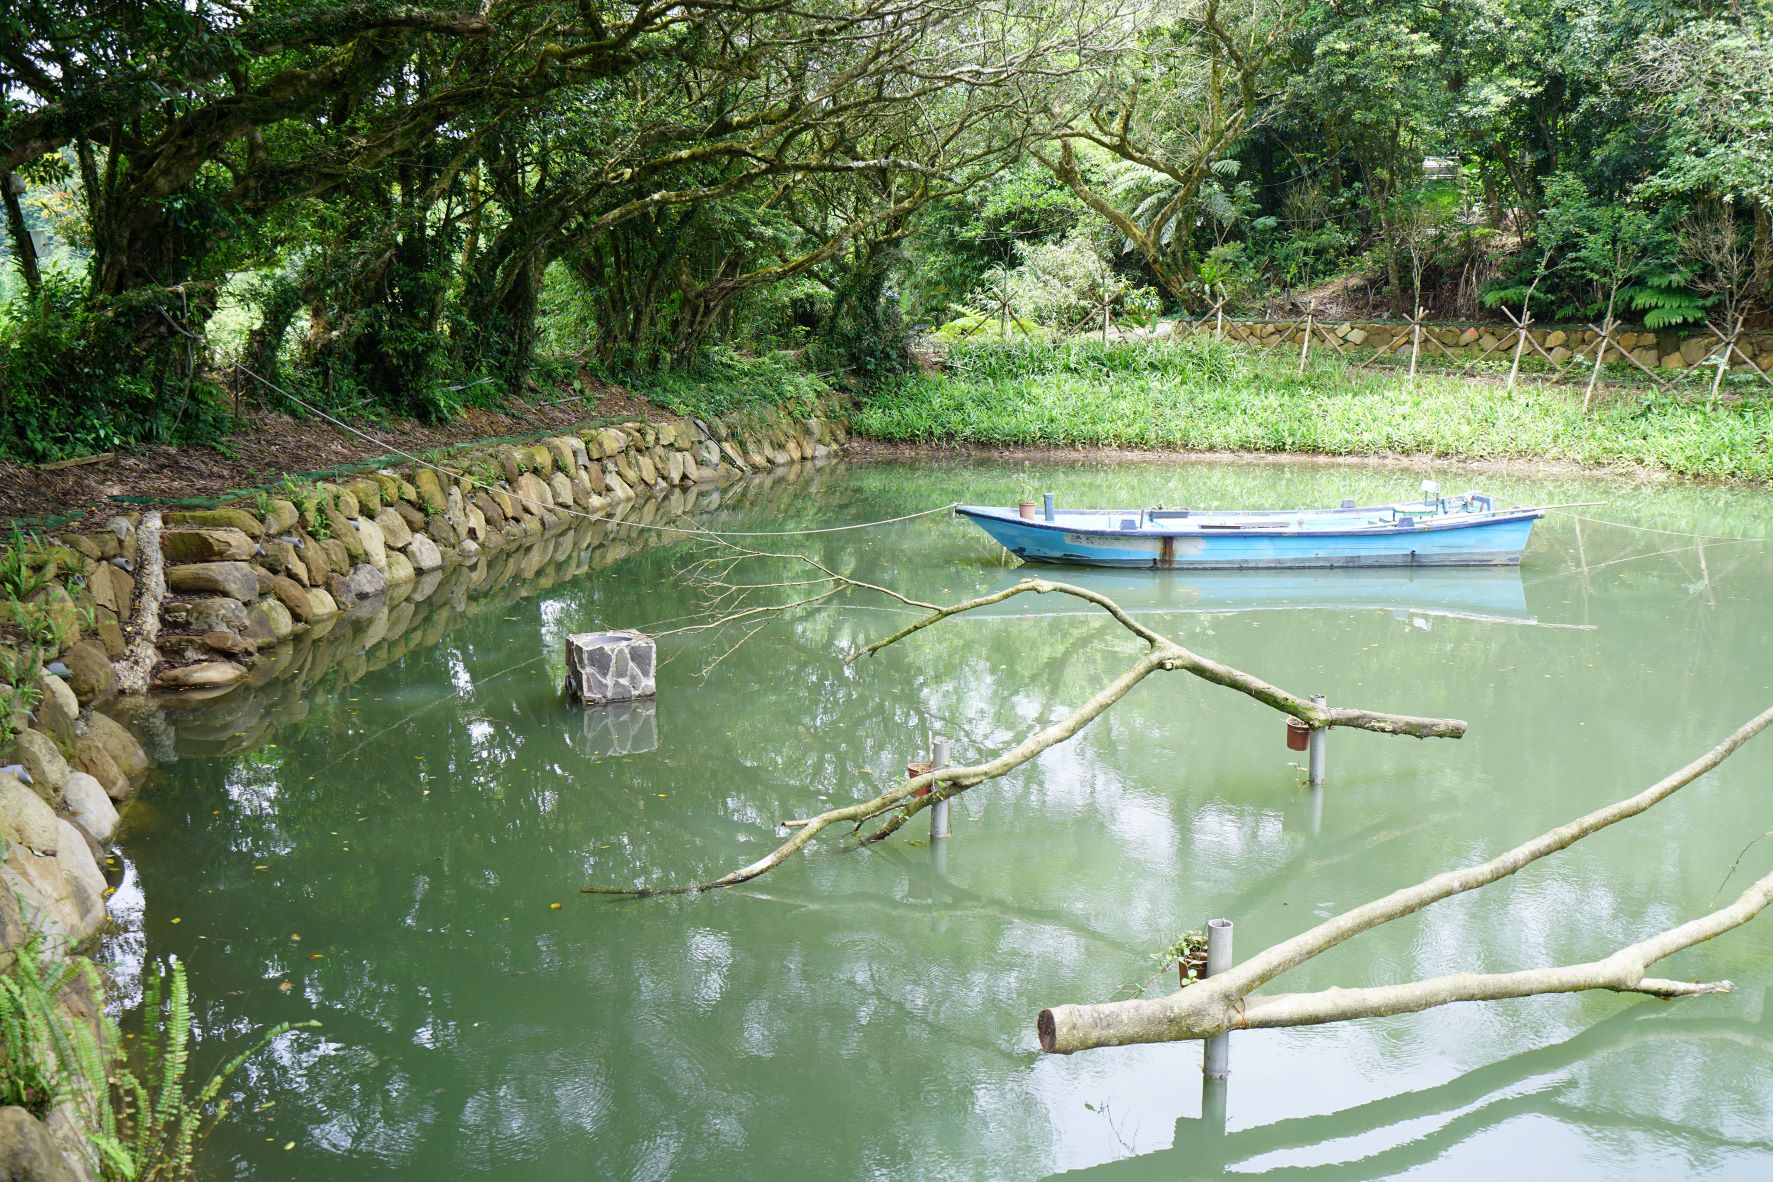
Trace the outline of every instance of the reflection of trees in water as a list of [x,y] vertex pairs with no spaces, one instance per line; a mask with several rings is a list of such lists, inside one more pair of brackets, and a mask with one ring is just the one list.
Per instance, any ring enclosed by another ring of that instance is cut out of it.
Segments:
[[[687,548],[619,534],[603,545],[562,544],[551,565],[481,598],[445,586],[361,653],[373,621],[339,631],[294,692],[210,724],[206,742],[267,735],[277,747],[187,761],[148,803],[166,814],[141,851],[151,950],[175,944],[191,963],[206,1031],[320,1013],[328,1054],[295,1038],[252,1066],[251,1087],[276,1086],[278,1125],[224,1128],[218,1151],[309,1127],[322,1142],[288,1154],[294,1176],[324,1176],[335,1153],[446,1177],[541,1155],[627,1175],[657,1152],[686,1174],[740,1157],[781,1163],[790,1131],[819,1122],[846,1130],[792,1161],[807,1172],[849,1177],[861,1162],[971,1164],[1039,1160],[1058,1136],[1037,1106],[974,1098],[982,1073],[999,1096],[1025,1094],[1033,1009],[1053,998],[1107,996],[1145,975],[1154,951],[1210,913],[1232,914],[1253,947],[1305,925],[1302,902],[1336,908],[1371,896],[1376,864],[1402,882],[1498,835],[1520,837],[1716,738],[1720,720],[1679,698],[1708,675],[1720,699],[1754,688],[1736,666],[1695,672],[1693,647],[1748,655],[1767,651],[1752,614],[1728,605],[1773,580],[1764,559],[1710,572],[1725,610],[1670,618],[1657,561],[1619,566],[1588,591],[1595,632],[1558,634],[1437,619],[1426,632],[1381,612],[1191,619],[1177,638],[1227,661],[1356,700],[1471,718],[1472,737],[1447,746],[1333,740],[1322,832],[1310,834],[1277,723],[1261,709],[1170,684],[1146,686],[1054,757],[965,803],[949,877],[921,875],[922,849],[811,858],[758,896],[589,905],[573,892],[587,879],[692,878],[727,868],[736,840],[767,840],[770,823],[899,775],[931,727],[981,747],[1019,737],[1122,662],[1093,619],[935,635],[847,668],[840,656],[897,624],[883,613],[837,610],[801,614],[761,634],[703,682],[694,651],[665,668],[656,753],[592,763],[556,693],[551,636],[561,627],[652,620],[690,608],[672,584]],[[1622,834],[1600,872],[1492,888],[1501,901],[1427,917],[1329,964],[1321,985],[1516,960],[1526,938],[1535,954],[1642,932],[1710,897],[1720,871],[1682,848],[1747,809],[1716,793],[1691,814]],[[913,533],[809,538],[806,550],[912,592],[965,594],[1003,574],[964,525],[937,519]],[[1004,468],[862,468],[820,475],[832,509],[785,483],[756,503],[806,520],[882,516],[946,500]],[[1598,1128],[1644,1081],[1595,1069],[1555,1095],[1515,1098],[1506,1083],[1431,1091],[1433,1111],[1463,1122],[1398,1148],[1444,1147],[1523,1108]],[[1661,1094],[1693,1095],[1708,1082],[1702,1062],[1655,1074]],[[1616,719],[1606,745],[1572,741],[1573,716]],[[1234,1132],[1235,1163],[1293,1144]],[[1661,669],[1661,680],[1595,682],[1580,670]],[[925,1117],[854,1124],[888,1097]],[[1555,618],[1564,590],[1529,581],[1537,614]],[[789,1105],[790,1080],[818,1079],[810,1112]],[[1377,1129],[1412,1117],[1362,1106],[1356,1122]],[[1349,1134],[1326,1118],[1296,1136],[1310,1144]],[[1186,1174],[1193,1135],[1164,1163]],[[1605,1049],[1576,1039],[1570,1069]],[[1101,487],[1139,488],[1136,476],[1103,474]],[[177,900],[184,924],[171,930],[162,897]],[[1320,471],[1284,491],[1330,486]],[[1380,1062],[1406,1051],[1373,1039]]]
[[[1694,1166],[1731,1152],[1773,1153],[1764,1121],[1743,1120],[1744,1136],[1705,1126],[1704,1116],[1766,1109],[1766,1097],[1718,1078],[1706,1085],[1707,1112],[1677,1119],[1666,1116],[1666,1072],[1654,1070],[1656,1054],[1691,1051],[1721,1042],[1744,1045],[1763,1055],[1773,1052],[1773,1009],[1764,1010],[1760,1020],[1675,1013],[1659,1007],[1637,1005],[1581,1029],[1569,1037],[1468,1071],[1446,1082],[1331,1111],[1226,1131],[1210,1100],[1203,1098],[1202,1116],[1177,1120],[1174,1144],[1168,1149],[1065,1174],[1066,1178],[1203,1177],[1224,1172],[1294,1178],[1365,1179],[1394,1176],[1439,1159],[1463,1143],[1521,1117],[1545,1116],[1605,1138],[1655,1138],[1662,1146],[1677,1147]],[[1531,1158],[1517,1162],[1529,1178],[1550,1163]],[[1383,1149],[1365,1149],[1374,1140],[1389,1142]],[[1235,1069],[1227,1089],[1239,1087]]]

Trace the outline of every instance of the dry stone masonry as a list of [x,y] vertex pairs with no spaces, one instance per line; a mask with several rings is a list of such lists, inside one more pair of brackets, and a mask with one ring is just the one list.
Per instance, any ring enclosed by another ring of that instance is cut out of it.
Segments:
[[[802,418],[756,413],[718,419],[608,424],[540,440],[476,448],[332,482],[297,484],[210,509],[123,514],[23,544],[0,606],[0,972],[33,932],[66,956],[91,944],[107,922],[105,852],[124,807],[154,763],[189,754],[250,750],[305,714],[316,695],[440,639],[448,627],[486,602],[573,577],[669,536],[645,528],[734,501],[832,456],[848,439],[838,413]],[[658,739],[650,701],[587,710],[586,745],[598,757],[649,749]],[[609,660],[588,659],[582,686],[605,700],[653,692],[652,644],[636,637]],[[77,1127],[50,1128],[26,1115],[32,1135],[62,1151],[74,1178],[92,1176],[87,1146]],[[126,693],[136,661],[145,660],[149,696]]]

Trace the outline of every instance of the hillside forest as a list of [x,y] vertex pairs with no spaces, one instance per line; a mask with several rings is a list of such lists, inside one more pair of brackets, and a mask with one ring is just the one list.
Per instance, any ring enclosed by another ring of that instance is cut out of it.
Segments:
[[1352,315],[1490,319],[1529,300],[1539,321],[1611,316],[1648,327],[1761,321],[1773,291],[1773,8],[1763,0],[992,0],[496,0],[476,5],[394,0],[17,0],[0,15],[0,181],[7,226],[0,324],[0,451],[28,461],[219,434],[243,397],[277,411],[445,420],[468,406],[621,384],[670,397],[691,382],[729,403],[840,383],[864,392],[895,380],[918,336],[1009,325],[1025,333],[1066,332],[1106,302],[1129,321],[1223,306],[1253,316],[1313,301]]

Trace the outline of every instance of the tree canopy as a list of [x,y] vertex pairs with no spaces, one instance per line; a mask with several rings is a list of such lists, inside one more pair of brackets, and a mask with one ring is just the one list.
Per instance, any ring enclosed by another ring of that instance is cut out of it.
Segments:
[[692,369],[724,351],[792,351],[804,366],[867,383],[901,366],[907,331],[982,310],[990,288],[1044,292],[1052,312],[1120,298],[1198,308],[1211,291],[1251,309],[1283,292],[1359,274],[1392,312],[1421,302],[1463,314],[1535,289],[1571,316],[1614,303],[1644,315],[1749,314],[1768,298],[1773,273],[1773,20],[1764,3],[1460,0],[1435,5],[1327,0],[1182,1],[732,0],[447,3],[20,0],[0,17],[0,165],[12,258],[0,331],[4,449],[36,458],[120,442],[203,434],[223,412],[215,382],[246,383],[275,406],[280,388],[313,405],[439,417],[589,369],[613,381]]

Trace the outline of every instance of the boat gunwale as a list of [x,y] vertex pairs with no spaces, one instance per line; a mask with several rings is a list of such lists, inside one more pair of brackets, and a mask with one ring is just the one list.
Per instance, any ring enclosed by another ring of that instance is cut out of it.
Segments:
[[[1418,520],[1412,524],[1317,529],[1227,526],[1219,530],[1156,528],[1127,529],[1074,526],[1020,517],[1015,511],[996,507],[957,505],[954,513],[975,520],[986,520],[1057,533],[1116,539],[1180,537],[1218,537],[1359,538],[1437,532],[1542,519],[1545,511],[1531,507],[1478,513],[1440,514]],[[1069,510],[1073,513],[1113,514],[1120,512],[1143,515],[1144,510]],[[1263,510],[1255,512],[1296,515],[1300,510]],[[1356,513],[1361,510],[1336,510],[1308,512]],[[1375,508],[1396,509],[1389,505]]]

